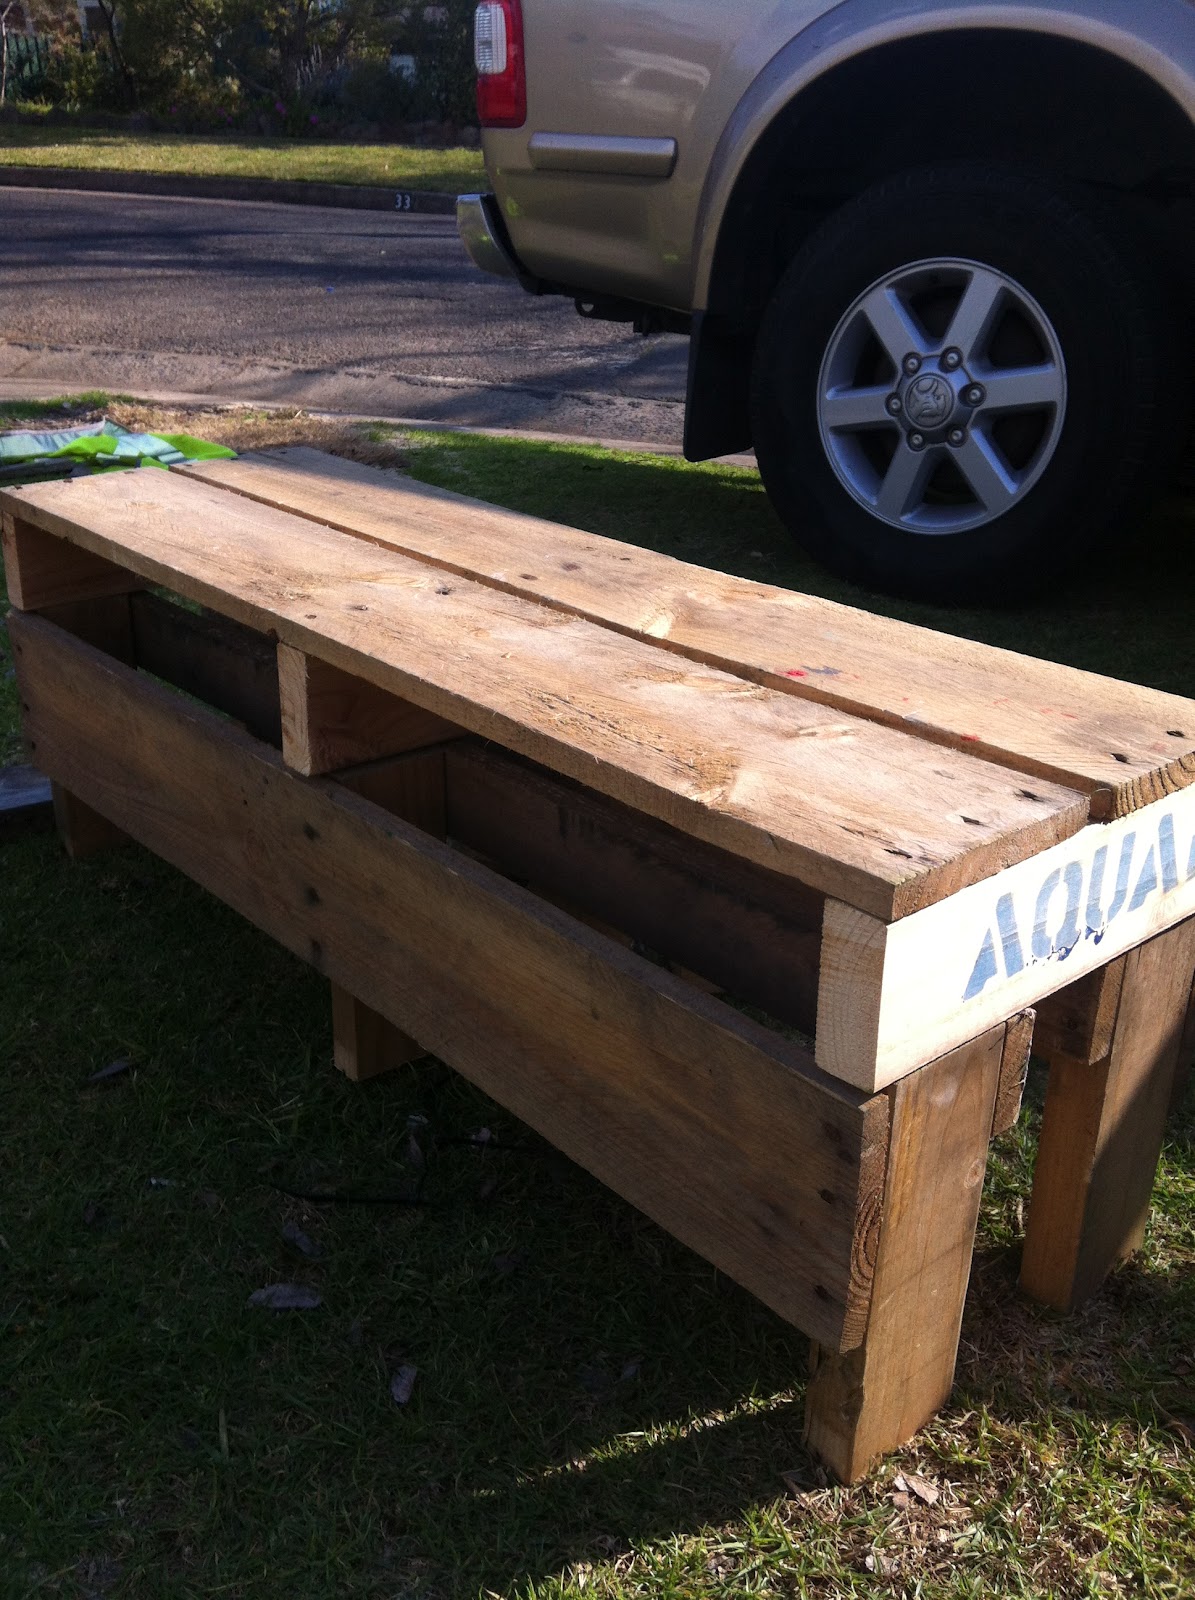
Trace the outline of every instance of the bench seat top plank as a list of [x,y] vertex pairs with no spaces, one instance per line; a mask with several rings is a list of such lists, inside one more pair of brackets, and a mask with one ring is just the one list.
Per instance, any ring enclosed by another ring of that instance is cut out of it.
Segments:
[[1084,825],[1088,802],[1070,789],[1025,781],[1005,769],[675,656],[562,611],[444,573],[431,565],[183,476],[144,471],[10,490],[0,501],[5,512],[294,645],[631,806],[886,920],[901,917],[1047,848]]
[[302,446],[273,454],[178,469],[265,502],[304,515],[629,632],[653,637],[668,649],[852,714],[917,731],[923,736],[1089,794],[1093,821],[1125,815],[1195,781],[1195,701],[1191,700],[707,569],[671,557],[490,505]]

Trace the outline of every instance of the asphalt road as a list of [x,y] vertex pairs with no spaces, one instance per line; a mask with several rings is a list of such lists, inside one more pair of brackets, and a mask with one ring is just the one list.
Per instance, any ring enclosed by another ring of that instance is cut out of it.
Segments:
[[479,272],[469,263],[449,218],[287,206],[0,188],[0,391],[15,395],[89,388],[232,398],[476,426],[513,427],[669,443],[680,440],[687,340],[673,336],[643,340],[621,325],[586,322],[564,299],[528,297],[518,286]]

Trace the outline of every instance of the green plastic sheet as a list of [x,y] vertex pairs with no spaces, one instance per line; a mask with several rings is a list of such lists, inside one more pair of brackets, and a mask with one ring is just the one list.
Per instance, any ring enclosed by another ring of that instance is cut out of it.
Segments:
[[234,450],[183,434],[133,433],[106,419],[93,424],[64,430],[14,432],[0,435],[0,479],[10,482],[70,474],[75,471],[101,471],[146,465],[164,468],[185,461],[234,458]]

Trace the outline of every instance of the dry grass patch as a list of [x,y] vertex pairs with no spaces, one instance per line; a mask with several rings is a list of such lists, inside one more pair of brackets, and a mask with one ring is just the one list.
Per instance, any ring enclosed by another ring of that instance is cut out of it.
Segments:
[[297,408],[264,411],[238,407],[170,408],[137,401],[115,400],[93,412],[96,420],[101,414],[129,430],[163,433],[185,432],[243,453],[297,445],[310,446],[377,468],[406,469],[410,455],[401,434],[380,431],[372,425],[314,416]]

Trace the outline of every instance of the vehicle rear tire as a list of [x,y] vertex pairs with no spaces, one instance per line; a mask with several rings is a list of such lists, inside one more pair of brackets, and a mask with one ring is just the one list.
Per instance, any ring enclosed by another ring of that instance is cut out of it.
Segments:
[[1097,548],[1119,521],[1143,510],[1182,441],[1185,413],[1175,356],[1180,344],[1161,279],[1116,213],[1013,169],[984,164],[959,164],[908,172],[872,188],[835,214],[807,241],[785,272],[761,323],[752,380],[752,430],[761,475],[778,512],[799,541],[830,569],[867,587],[936,601],[993,600],[1030,593]]

